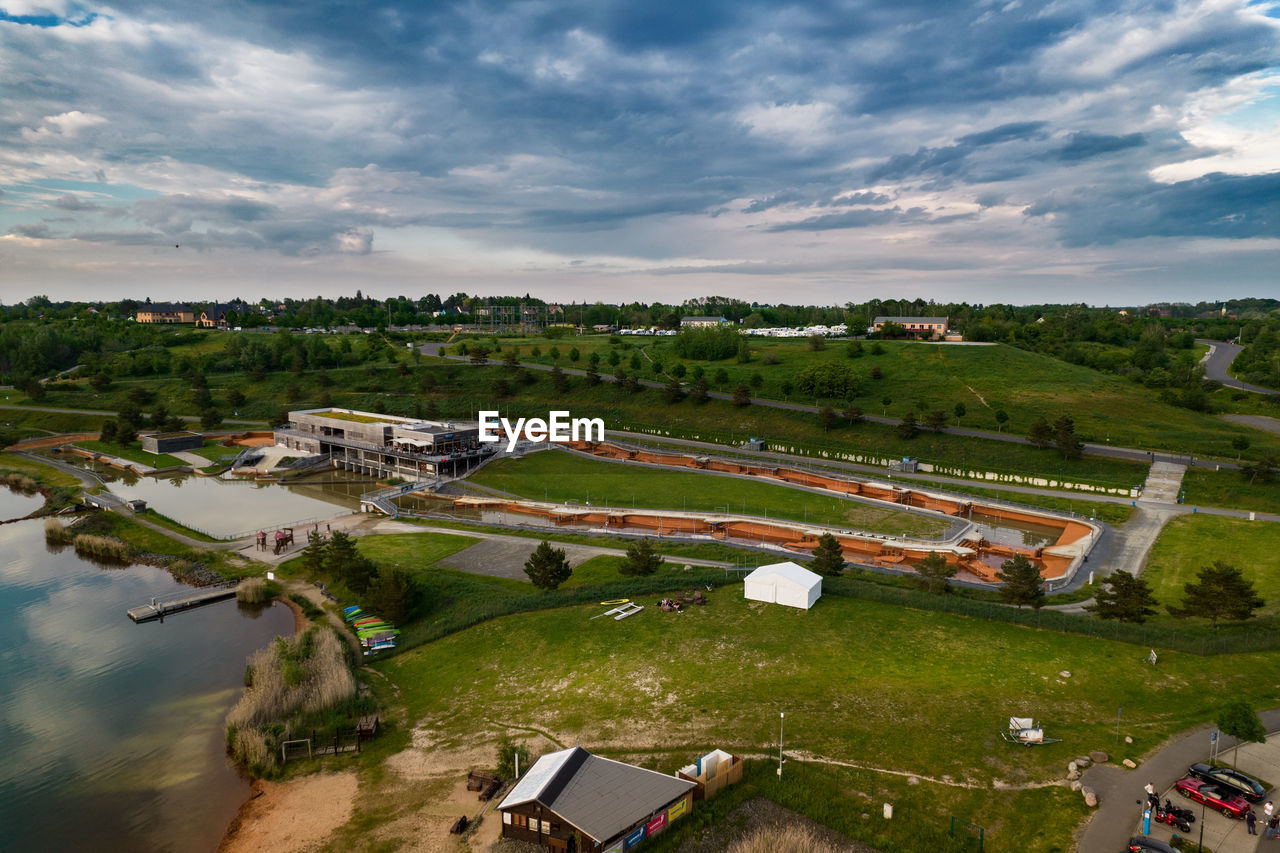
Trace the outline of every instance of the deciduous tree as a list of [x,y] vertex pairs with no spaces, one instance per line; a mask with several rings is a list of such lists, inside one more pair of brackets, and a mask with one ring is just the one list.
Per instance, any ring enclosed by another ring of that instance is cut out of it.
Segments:
[[1256,711],[1243,699],[1238,698],[1229,702],[1221,711],[1216,720],[1217,727],[1222,733],[1234,737],[1236,741],[1233,751],[1233,768],[1235,767],[1239,742],[1265,743],[1267,730]]

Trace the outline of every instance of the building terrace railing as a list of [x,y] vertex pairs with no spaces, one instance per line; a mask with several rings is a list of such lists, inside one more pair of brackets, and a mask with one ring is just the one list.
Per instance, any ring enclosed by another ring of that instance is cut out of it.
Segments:
[[488,455],[494,451],[490,448],[478,447],[446,453],[425,453],[418,451],[410,451],[390,445],[380,445],[356,440],[293,429],[280,429],[275,431],[279,435],[323,442],[348,448],[383,454],[393,455],[399,458],[436,463]]

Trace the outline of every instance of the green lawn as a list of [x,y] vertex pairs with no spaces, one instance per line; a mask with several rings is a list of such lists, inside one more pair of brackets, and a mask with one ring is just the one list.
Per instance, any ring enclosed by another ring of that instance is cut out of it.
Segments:
[[531,454],[521,459],[502,459],[490,464],[473,475],[468,481],[532,499],[584,503],[600,506],[678,509],[731,512],[851,527],[881,533],[933,536],[947,530],[949,522],[934,516],[881,507],[754,480],[694,472],[667,471],[639,465],[608,462],[553,450]]
[[1238,471],[1230,470],[1215,471],[1197,468],[1187,470],[1182,481],[1186,503],[1191,505],[1223,507],[1260,512],[1280,513],[1280,481],[1269,483],[1250,483],[1243,479]]
[[0,453],[0,472],[17,472],[31,477],[44,486],[74,489],[79,489],[81,485],[80,481],[73,475],[50,465],[45,465],[25,457],[17,456],[11,453]]
[[[904,341],[881,341],[882,355],[871,355],[872,342],[864,342],[862,358],[848,359],[843,342],[832,342],[819,352],[809,350],[805,341],[749,339],[754,354],[751,362],[739,365],[734,359],[704,363],[676,358],[669,338],[634,338],[612,348],[605,337],[557,341],[515,340],[503,345],[519,345],[521,361],[551,364],[550,346],[559,346],[561,367],[585,369],[590,351],[619,350],[622,367],[631,373],[630,356],[641,349],[668,370],[679,361],[690,371],[700,364],[709,380],[722,368],[730,381],[711,390],[727,391],[759,374],[763,382],[753,396],[807,403],[824,402],[798,393],[784,394],[783,383],[809,366],[830,362],[847,365],[863,378],[861,393],[854,400],[868,413],[899,418],[908,411],[942,410],[955,426],[954,407],[961,402],[966,410],[961,426],[997,431],[996,410],[1003,410],[1011,417],[1004,430],[1023,435],[1039,415],[1052,420],[1065,413],[1075,420],[1077,432],[1084,440],[1128,446],[1231,456],[1230,437],[1248,433],[1258,445],[1280,450],[1280,438],[1260,436],[1254,431],[1159,401],[1158,392],[1120,377],[1006,345],[984,346],[947,346]],[[1213,396],[1216,406],[1233,411],[1238,407],[1225,390]],[[642,355],[641,377],[666,381],[666,377],[652,373],[651,362]],[[574,365],[566,356],[573,345],[580,349],[581,359]],[[880,367],[882,379],[869,379],[872,367]],[[617,369],[602,361],[600,371],[611,374]],[[530,356],[534,344],[542,350],[541,358]],[[839,410],[844,400],[830,400]]]
[[413,570],[432,566],[441,559],[476,544],[480,539],[468,536],[434,533],[414,533],[410,534],[392,534],[360,537],[355,541],[361,553],[379,563]]
[[189,463],[177,457],[167,454],[155,454],[142,450],[140,444],[134,442],[123,446],[114,442],[107,442],[92,440],[75,442],[75,446],[97,453],[114,456],[142,464],[154,468],[166,468],[178,466],[190,467]]
[[[1196,514],[1178,517],[1168,523],[1155,543],[1143,574],[1161,605],[1182,603],[1184,584],[1196,579],[1199,569],[1219,560],[1240,568],[1266,602],[1266,606],[1256,613],[1263,616],[1280,614],[1280,562],[1280,524]],[[1159,621],[1172,621],[1172,617],[1162,616]]]
[[[429,729],[436,745],[472,744],[508,724],[547,731],[561,741],[637,758],[669,772],[709,745],[755,755],[776,746],[778,712],[787,713],[787,748],[886,770],[975,783],[979,789],[928,786],[930,796],[989,827],[989,850],[1059,851],[1084,810],[1070,807],[1048,814],[1014,809],[1015,795],[989,789],[993,778],[1015,784],[1060,778],[1067,760],[1093,749],[1137,757],[1175,732],[1213,717],[1220,697],[1239,695],[1264,708],[1280,698],[1280,654],[1261,654],[1222,658],[1165,654],[1158,669],[1143,665],[1143,650],[1129,645],[829,596],[808,612],[744,601],[736,584],[710,592],[711,604],[676,615],[652,607],[661,594],[638,597],[646,610],[622,622],[590,618],[603,610],[597,603],[497,618],[375,665],[395,682],[410,719]],[[1037,716],[1061,743],[1031,750],[1005,745],[997,736],[1010,714]],[[1125,707],[1124,730],[1136,743],[1116,753],[1114,729],[1116,707]],[[885,798],[897,787],[889,776],[881,776]]]

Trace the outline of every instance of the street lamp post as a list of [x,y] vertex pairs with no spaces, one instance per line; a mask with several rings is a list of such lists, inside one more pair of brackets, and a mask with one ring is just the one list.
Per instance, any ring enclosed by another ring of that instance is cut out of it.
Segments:
[[780,728],[779,751],[779,760],[777,773],[780,780],[782,776],[782,766],[784,761],[783,754],[783,738],[785,718],[785,712],[780,712]]

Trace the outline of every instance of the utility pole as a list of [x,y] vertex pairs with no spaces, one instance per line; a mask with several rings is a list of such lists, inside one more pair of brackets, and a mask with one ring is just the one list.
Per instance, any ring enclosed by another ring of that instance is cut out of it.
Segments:
[[779,752],[779,760],[777,773],[780,780],[782,776],[782,766],[784,762],[783,753],[783,737],[785,718],[785,712],[780,712],[780,729]]

